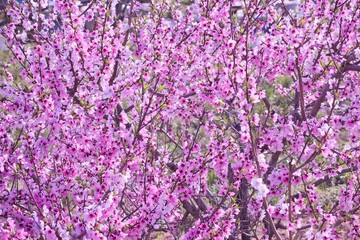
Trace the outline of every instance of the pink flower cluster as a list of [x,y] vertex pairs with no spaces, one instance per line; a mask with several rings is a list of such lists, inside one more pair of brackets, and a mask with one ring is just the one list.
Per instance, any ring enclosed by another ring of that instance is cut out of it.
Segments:
[[300,239],[359,239],[360,190],[360,2],[356,0],[335,0],[301,1],[294,7],[283,1],[228,0],[179,2],[161,0],[143,4],[137,1],[91,0],[86,6],[75,0],[54,0],[54,5],[47,7],[47,1],[11,1],[5,6],[7,23],[0,28],[8,49],[0,67],[0,239],[175,239]]

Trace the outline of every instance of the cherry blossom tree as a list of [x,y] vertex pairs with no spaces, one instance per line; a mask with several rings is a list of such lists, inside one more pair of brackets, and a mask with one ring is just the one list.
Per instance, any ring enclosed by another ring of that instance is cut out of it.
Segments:
[[[51,7],[46,0],[9,1],[3,6],[8,22],[0,29],[11,56],[0,65],[0,239],[189,239],[360,239],[360,143],[360,2],[356,0],[302,0],[296,8],[289,8],[286,2],[275,0],[199,0],[184,2],[161,0],[144,4],[138,1],[92,0],[85,4],[72,0],[54,0]],[[335,189],[331,196],[323,196],[330,189]],[[336,187],[327,187],[336,181]]]

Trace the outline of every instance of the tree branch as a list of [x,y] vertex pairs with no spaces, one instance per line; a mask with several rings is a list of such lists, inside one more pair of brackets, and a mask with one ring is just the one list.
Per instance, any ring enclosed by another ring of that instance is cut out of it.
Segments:
[[345,70],[351,71],[355,71],[360,72],[360,65],[349,64],[345,66]]

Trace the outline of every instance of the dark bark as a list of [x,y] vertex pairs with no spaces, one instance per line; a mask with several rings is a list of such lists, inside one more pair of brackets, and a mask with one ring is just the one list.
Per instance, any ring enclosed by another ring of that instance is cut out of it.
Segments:
[[239,216],[240,224],[241,239],[244,240],[250,240],[250,221],[247,209],[249,197],[248,196],[248,191],[249,185],[246,179],[242,178],[240,185],[239,192],[237,198],[237,203],[239,204],[240,210]]

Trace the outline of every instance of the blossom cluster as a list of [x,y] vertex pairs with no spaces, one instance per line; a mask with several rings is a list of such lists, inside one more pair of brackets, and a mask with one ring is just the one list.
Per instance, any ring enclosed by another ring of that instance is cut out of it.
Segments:
[[9,23],[0,28],[10,56],[0,64],[0,239],[7,239],[180,239],[292,239],[304,237],[311,239],[359,239],[360,167],[360,2],[356,0],[335,0],[301,1],[296,8],[290,8],[282,1],[227,0],[178,2],[163,0],[143,4],[139,1],[93,0],[85,5],[73,0],[54,0],[50,7],[47,0],[11,2],[5,7]]

